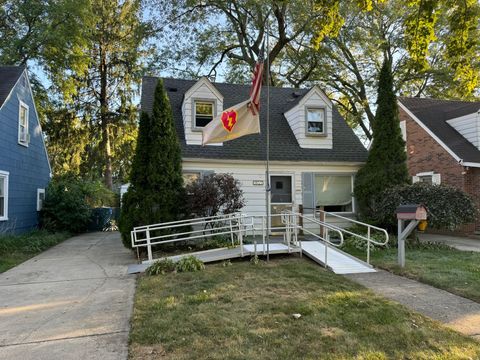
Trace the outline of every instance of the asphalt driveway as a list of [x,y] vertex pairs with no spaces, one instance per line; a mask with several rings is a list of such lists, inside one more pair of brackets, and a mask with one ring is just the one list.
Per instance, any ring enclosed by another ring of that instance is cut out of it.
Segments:
[[126,275],[127,265],[133,261],[130,252],[123,247],[118,233],[91,233],[74,237],[0,275],[0,359],[103,359],[126,359],[128,354],[128,342],[129,322],[132,309],[135,286],[135,275]]

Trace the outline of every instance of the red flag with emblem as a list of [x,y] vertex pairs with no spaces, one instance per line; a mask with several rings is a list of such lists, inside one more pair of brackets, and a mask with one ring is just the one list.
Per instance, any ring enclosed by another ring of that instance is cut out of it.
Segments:
[[263,76],[263,59],[259,58],[254,70],[252,85],[249,99],[241,103],[235,105],[225,110],[202,129],[202,145],[213,143],[220,143],[238,138],[239,137],[250,134],[260,133],[259,113],[261,88]]

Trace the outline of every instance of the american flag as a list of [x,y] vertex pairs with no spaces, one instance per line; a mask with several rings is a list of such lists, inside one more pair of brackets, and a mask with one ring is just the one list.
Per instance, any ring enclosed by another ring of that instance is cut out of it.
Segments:
[[263,46],[261,51],[254,69],[252,85],[250,92],[251,110],[255,116],[255,112],[258,112],[260,107],[260,97],[263,75],[264,68],[263,57]]

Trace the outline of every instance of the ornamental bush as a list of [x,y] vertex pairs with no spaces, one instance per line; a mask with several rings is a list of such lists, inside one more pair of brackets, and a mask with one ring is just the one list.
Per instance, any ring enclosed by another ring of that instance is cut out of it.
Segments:
[[422,204],[427,208],[428,216],[428,223],[431,228],[453,230],[464,224],[474,221],[477,215],[478,210],[474,202],[467,194],[462,191],[452,187],[443,185],[433,185],[419,182],[412,185],[399,186],[388,189],[383,192],[377,202],[373,215],[377,223],[385,227],[392,229],[396,227],[397,223],[395,211],[398,206],[402,204]]
[[192,216],[201,217],[215,216],[221,214],[229,214],[239,211],[245,204],[242,190],[241,190],[239,181],[229,174],[212,174],[198,179],[190,184],[186,188],[188,209]]
[[64,176],[55,178],[51,181],[46,190],[46,194],[42,209],[40,213],[40,224],[42,228],[53,231],[66,231],[74,233],[78,233],[86,231],[92,215],[92,207],[109,206],[113,204],[114,195],[100,180],[86,180],[70,175]]

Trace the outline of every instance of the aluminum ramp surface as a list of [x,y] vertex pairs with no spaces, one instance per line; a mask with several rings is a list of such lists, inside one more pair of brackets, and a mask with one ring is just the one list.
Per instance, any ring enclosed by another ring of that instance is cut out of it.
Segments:
[[[330,245],[327,250],[327,267],[337,274],[367,273],[376,271],[373,267],[362,261]],[[324,266],[325,256],[325,245],[319,241],[302,241],[302,252],[316,262]]]

